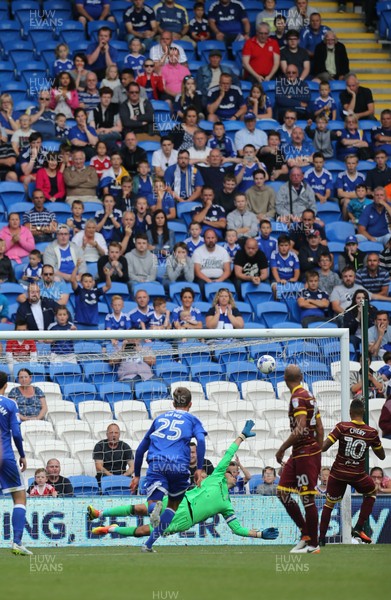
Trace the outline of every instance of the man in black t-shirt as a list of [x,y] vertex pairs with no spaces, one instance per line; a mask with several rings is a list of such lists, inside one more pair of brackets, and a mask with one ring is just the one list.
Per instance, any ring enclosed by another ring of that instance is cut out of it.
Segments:
[[353,74],[351,74],[346,77],[346,89],[340,93],[340,101],[344,111],[349,114],[354,114],[359,119],[375,119],[375,107],[371,89],[360,86],[357,77]]
[[59,460],[53,458],[48,461],[46,466],[46,470],[48,475],[48,483],[54,487],[56,491],[58,496],[65,497],[72,497],[74,494],[72,485],[69,479],[60,475],[61,467]]
[[255,238],[247,238],[242,249],[237,252],[234,259],[234,278],[235,287],[240,295],[241,284],[245,282],[250,282],[257,286],[263,281],[267,280],[269,273],[269,265],[265,254],[259,249],[257,241]]
[[99,484],[102,476],[119,475],[124,475],[130,477],[134,471],[134,458],[132,450],[128,444],[120,440],[120,430],[117,424],[112,423],[108,427],[106,432],[107,438],[97,443],[94,448],[93,455],[97,472],[96,478]]

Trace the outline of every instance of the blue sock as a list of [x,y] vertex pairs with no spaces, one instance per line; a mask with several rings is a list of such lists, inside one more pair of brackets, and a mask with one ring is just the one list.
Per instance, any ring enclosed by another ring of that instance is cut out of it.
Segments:
[[12,525],[13,529],[14,543],[21,544],[22,537],[25,524],[26,512],[26,507],[21,504],[16,504],[13,509],[12,518]]
[[148,515],[150,515],[155,507],[156,506],[156,502],[151,502],[153,503],[148,504]]
[[168,527],[172,520],[175,514],[175,511],[167,507],[163,513],[162,513],[159,526],[154,529],[147,541],[145,545],[149,548],[151,548],[155,541],[161,536]]

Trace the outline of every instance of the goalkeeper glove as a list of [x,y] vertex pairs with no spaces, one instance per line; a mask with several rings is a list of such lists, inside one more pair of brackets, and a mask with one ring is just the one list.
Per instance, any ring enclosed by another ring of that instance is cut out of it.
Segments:
[[257,538],[261,538],[267,540],[273,540],[277,538],[279,534],[279,532],[277,528],[272,527],[266,529],[262,531],[258,531],[256,536]]
[[256,434],[256,433],[251,431],[255,424],[254,421],[250,420],[247,420],[243,429],[241,433],[246,438],[250,437],[254,437]]

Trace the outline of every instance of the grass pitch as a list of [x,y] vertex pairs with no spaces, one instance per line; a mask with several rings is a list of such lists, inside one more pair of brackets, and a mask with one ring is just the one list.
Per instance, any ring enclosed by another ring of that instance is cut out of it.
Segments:
[[1,586],[5,597],[47,600],[126,600],[238,600],[302,600],[306,597],[316,600],[343,599],[366,600],[376,596],[387,588],[391,551],[388,545],[368,546],[362,545],[326,547],[317,555],[290,555],[288,546],[248,547],[233,546],[193,547],[186,546],[160,547],[156,554],[142,554],[138,548],[122,546],[112,547],[36,549],[33,557],[12,556],[10,550],[0,549]]

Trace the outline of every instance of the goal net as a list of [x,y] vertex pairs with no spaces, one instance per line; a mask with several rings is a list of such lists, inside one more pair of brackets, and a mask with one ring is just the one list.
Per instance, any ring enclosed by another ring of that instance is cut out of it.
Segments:
[[[73,488],[74,497],[32,498],[28,500],[26,543],[44,546],[72,543],[82,545],[124,543],[111,534],[102,540],[91,535],[91,526],[86,517],[86,506],[91,503],[101,509],[123,504],[145,502],[145,476],[147,465],[144,461],[138,496],[129,496],[130,478],[125,475],[105,476],[97,484],[95,459],[101,459],[99,442],[106,439],[108,425],[117,424],[120,430],[120,441],[129,445],[134,452],[155,417],[172,407],[171,395],[176,386],[188,387],[192,394],[191,412],[200,418],[208,434],[206,441],[206,457],[215,467],[248,418],[254,419],[256,436],[242,444],[237,454],[241,468],[241,479],[232,497],[236,515],[243,526],[260,529],[274,525],[280,528],[279,543],[291,544],[297,539],[298,531],[275,496],[275,485],[265,489],[262,473],[265,466],[275,469],[277,483],[279,470],[274,454],[289,434],[288,404],[290,395],[283,379],[284,368],[292,362],[300,366],[304,376],[304,385],[315,395],[321,413],[326,435],[338,421],[348,417],[349,397],[349,339],[347,330],[322,328],[315,329],[262,330],[258,329],[232,330],[130,331],[66,331],[66,339],[63,332],[28,332],[27,338],[36,342],[36,354],[6,353],[0,364],[0,369],[8,373],[9,383],[6,393],[20,402],[22,416],[27,403],[20,388],[21,374],[31,375],[39,410],[42,395],[47,406],[46,418],[41,420],[24,420],[21,425],[28,466],[25,476],[26,487],[33,482],[35,470],[46,466],[51,459],[57,459],[61,467],[60,475],[69,479]],[[216,516],[188,532],[165,539],[162,543],[175,544],[185,537],[187,544],[218,543],[234,544],[255,543],[252,539],[234,537],[221,517]],[[335,508],[329,531],[330,541],[350,541],[351,513],[350,498],[346,497],[342,507]],[[10,533],[11,502],[4,496],[0,500],[4,517],[0,534],[0,546],[7,543]],[[276,360],[276,371],[264,376],[257,367],[258,357],[271,354]],[[129,454],[126,446],[114,458],[122,473],[129,469]],[[26,332],[0,332],[3,345],[11,340],[26,341]],[[102,523],[137,524],[134,517],[102,519]],[[333,446],[322,458],[323,467],[331,466],[337,449]],[[317,502],[320,511],[325,497],[320,493]],[[135,538],[125,538],[126,544],[141,543]]]

